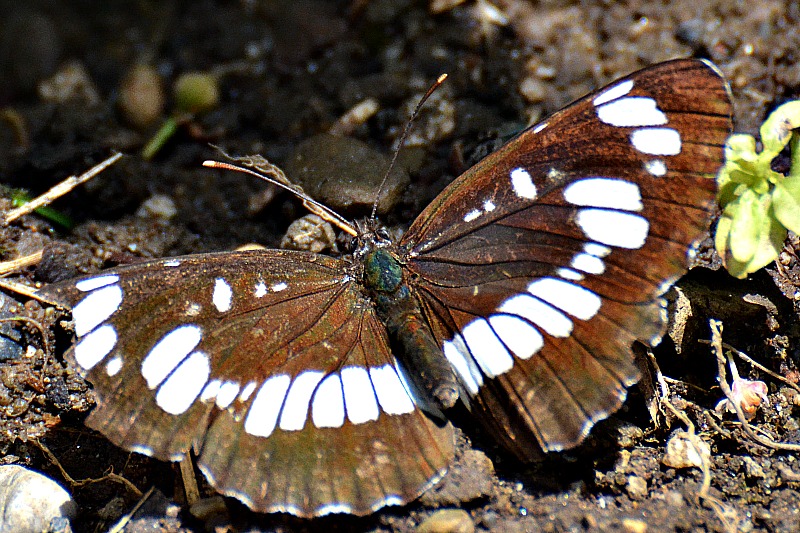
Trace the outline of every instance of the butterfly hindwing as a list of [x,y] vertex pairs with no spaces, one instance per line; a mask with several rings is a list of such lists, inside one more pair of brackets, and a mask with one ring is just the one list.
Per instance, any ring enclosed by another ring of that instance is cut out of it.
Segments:
[[727,85],[715,68],[699,60],[678,60],[653,66],[598,90],[524,132],[466,172],[441,193],[414,223],[401,242],[420,302],[445,353],[461,377],[476,413],[497,437],[522,458],[536,457],[538,448],[553,450],[574,446],[584,438],[592,424],[617,409],[625,397],[625,388],[639,378],[629,347],[636,338],[653,343],[661,337],[665,318],[658,298],[686,269],[689,252],[707,229],[716,189],[713,174],[722,162],[723,146],[731,128],[731,107]]
[[302,516],[341,512],[364,514],[390,503],[401,503],[412,499],[441,476],[453,455],[452,427],[431,420],[419,409],[389,348],[386,332],[370,305],[363,301],[343,261],[313,254],[281,251],[251,251],[178,257],[122,267],[70,282],[48,286],[40,294],[72,308],[78,340],[66,358],[94,384],[98,403],[87,422],[120,446],[167,460],[177,460],[192,446],[198,454],[198,464],[216,489],[244,500],[256,511],[287,511]]

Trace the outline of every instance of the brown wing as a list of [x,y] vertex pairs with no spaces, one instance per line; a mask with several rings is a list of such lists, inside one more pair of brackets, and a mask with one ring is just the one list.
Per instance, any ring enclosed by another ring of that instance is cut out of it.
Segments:
[[337,512],[365,514],[383,506],[409,502],[442,476],[453,455],[452,427],[429,419],[418,407],[388,346],[385,329],[348,275],[343,261],[306,253],[277,251],[249,251],[172,258],[110,270],[88,277],[46,287],[40,294],[72,307],[78,340],[66,357],[94,385],[98,403],[87,423],[122,447],[166,460],[178,460],[194,445],[200,467],[217,490],[240,499],[257,512],[282,511],[305,517]]
[[660,297],[683,272],[696,242],[705,234],[717,187],[712,177],[721,163],[724,143],[731,128],[731,108],[728,86],[713,66],[697,60],[679,60],[652,66],[593,93],[524,132],[461,176],[438,196],[411,227],[401,242],[418,296],[449,360],[455,367],[480,417],[500,440],[522,458],[534,457],[537,449],[556,450],[578,445],[595,422],[621,406],[627,387],[639,378],[629,346],[636,339],[657,343],[665,326]]

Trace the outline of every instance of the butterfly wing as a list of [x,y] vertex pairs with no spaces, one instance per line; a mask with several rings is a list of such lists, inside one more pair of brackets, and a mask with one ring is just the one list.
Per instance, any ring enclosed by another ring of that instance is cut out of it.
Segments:
[[347,272],[346,262],[308,253],[281,251],[247,251],[164,259],[105,271],[100,274],[45,287],[39,294],[72,308],[77,341],[66,357],[94,385],[98,404],[86,422],[119,446],[165,460],[178,460],[193,446],[198,455],[198,464],[214,487],[262,512],[282,511],[305,517],[337,512],[365,514],[385,505],[409,502],[442,476],[453,455],[452,427],[432,420],[420,411],[390,350],[385,330]]
[[618,408],[638,374],[630,349],[633,340],[659,341],[666,317],[658,297],[687,269],[687,257],[706,230],[716,191],[713,175],[722,162],[723,146],[732,126],[729,88],[715,68],[698,60],[677,60],[647,68],[583,98],[521,134],[458,178],[437,197],[414,223],[401,242],[420,305],[468,393],[472,407],[494,435],[521,458],[535,458],[538,449],[557,450],[578,445],[593,424]]

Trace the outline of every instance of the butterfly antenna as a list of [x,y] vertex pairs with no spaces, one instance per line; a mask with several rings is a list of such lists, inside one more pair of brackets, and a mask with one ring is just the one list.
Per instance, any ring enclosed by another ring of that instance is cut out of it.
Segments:
[[[241,172],[255,176],[263,180],[287,191],[299,198],[310,212],[319,216],[324,220],[336,226],[347,233],[355,237],[358,233],[355,227],[343,217],[328,207],[310,197],[297,186],[289,182],[285,182],[253,169],[229,163],[213,160],[207,160],[202,163],[204,167]],[[260,164],[257,168],[261,168]]]
[[435,82],[431,86],[420,100],[406,124],[400,137],[392,158],[378,190],[372,209],[370,218],[375,221],[379,198],[388,180],[388,178],[395,165],[399,153],[410,131],[411,126],[418,115],[422,107],[427,100],[434,92],[447,78],[448,74],[441,74]]

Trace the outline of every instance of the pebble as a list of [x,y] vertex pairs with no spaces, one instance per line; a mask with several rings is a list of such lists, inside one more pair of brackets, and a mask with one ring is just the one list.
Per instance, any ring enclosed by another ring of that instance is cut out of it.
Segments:
[[155,194],[142,203],[136,213],[136,217],[144,218],[149,220],[154,219],[162,221],[168,221],[172,219],[178,214],[178,210],[171,196],[160,194]]
[[353,211],[368,212],[377,197],[379,213],[387,213],[396,205],[411,180],[404,169],[395,166],[378,198],[379,189],[389,162],[389,158],[358,139],[327,134],[318,134],[299,144],[283,168],[290,180],[301,185],[308,195],[342,214]]
[[418,533],[474,533],[475,529],[475,525],[470,516],[466,511],[459,509],[442,509],[434,513],[420,524],[415,531]]
[[165,97],[163,85],[161,78],[154,67],[144,64],[138,64],[132,68],[121,81],[117,106],[122,117],[127,123],[139,129],[143,129],[157,121],[162,115],[165,104]]
[[642,500],[647,496],[648,490],[647,483],[645,479],[641,477],[633,475],[629,475],[627,479],[626,490],[630,498],[634,500]]
[[684,430],[677,430],[670,437],[666,445],[665,455],[662,459],[662,463],[666,466],[678,469],[683,468],[697,467],[701,468],[704,462],[707,463],[710,459],[710,448],[701,438],[696,436],[692,437]]
[[314,214],[308,214],[291,223],[279,246],[284,249],[307,251],[318,253],[328,249],[333,249],[335,244],[336,236],[331,224]]
[[63,104],[69,102],[75,102],[89,107],[98,105],[101,100],[99,92],[85,66],[77,61],[71,61],[60,67],[58,71],[51,77],[40,82],[37,87],[40,98],[47,103]]
[[467,450],[462,455],[458,456],[441,482],[432,489],[424,493],[420,499],[423,504],[433,506],[457,505],[482,498],[490,494],[492,490],[492,483],[494,476],[494,469],[491,459],[479,450]]
[[627,518],[622,520],[622,530],[628,533],[646,533],[648,529],[648,525],[643,521],[639,519]]
[[0,469],[0,532],[29,533],[39,533],[48,529],[51,522],[64,523],[60,519],[73,517],[77,507],[66,490],[53,480],[42,474],[18,465],[2,465]]

